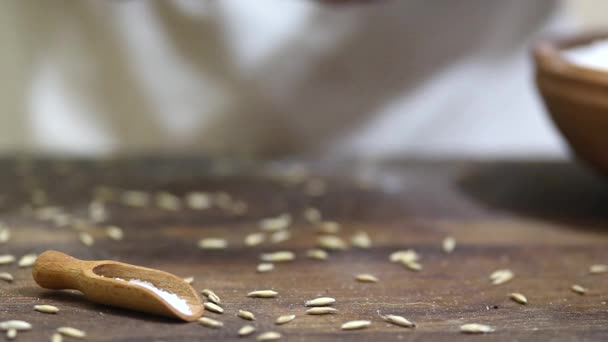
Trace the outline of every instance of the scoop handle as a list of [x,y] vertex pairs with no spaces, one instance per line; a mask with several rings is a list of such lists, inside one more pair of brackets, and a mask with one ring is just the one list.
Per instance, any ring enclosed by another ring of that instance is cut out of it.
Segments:
[[39,255],[32,269],[32,274],[34,279],[41,287],[49,289],[79,289],[80,281],[84,270],[87,265],[87,262],[74,258],[66,254],[54,250],[50,250]]

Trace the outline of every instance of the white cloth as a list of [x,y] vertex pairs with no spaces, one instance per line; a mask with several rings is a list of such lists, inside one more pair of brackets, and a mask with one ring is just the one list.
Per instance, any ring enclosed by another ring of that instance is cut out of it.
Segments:
[[299,154],[327,157],[402,157],[416,155],[451,157],[563,155],[563,146],[541,107],[534,91],[527,44],[550,24],[558,11],[554,0],[467,0],[455,1],[383,0],[376,4],[347,6],[323,6],[314,1],[294,0],[150,1],[65,1],[41,2],[9,0],[0,3],[0,37],[4,42],[0,66],[4,76],[1,102],[6,105],[0,121],[0,148],[93,155],[146,152],[193,153],[269,156]]

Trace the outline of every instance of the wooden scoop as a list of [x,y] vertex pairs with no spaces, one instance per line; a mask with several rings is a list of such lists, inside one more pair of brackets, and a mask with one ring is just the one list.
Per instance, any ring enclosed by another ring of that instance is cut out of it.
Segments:
[[[81,291],[87,299],[97,303],[115,306],[159,315],[177,318],[187,321],[197,320],[202,314],[204,310],[199,296],[195,290],[181,278],[166,272],[108,260],[102,261],[83,261],[60,252],[50,250],[39,255],[32,271],[33,278],[41,287],[49,289],[75,289]],[[177,295],[187,303],[190,313],[181,311],[152,290],[129,282],[133,279],[137,279],[151,283],[157,288]]]

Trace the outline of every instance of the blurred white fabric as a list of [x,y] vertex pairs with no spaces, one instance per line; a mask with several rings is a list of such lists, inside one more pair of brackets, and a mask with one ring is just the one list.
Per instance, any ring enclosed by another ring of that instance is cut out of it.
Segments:
[[484,0],[443,1],[387,0],[368,5],[326,6],[303,0],[141,1],[61,1],[37,2],[9,0],[0,3],[0,37],[3,43],[0,58],[3,112],[0,118],[0,149],[5,152],[17,150],[84,155],[151,152],[170,153],[205,153],[227,156],[271,156],[296,154],[332,158],[355,157],[391,158],[414,156],[439,157],[564,157],[565,147],[543,111],[534,90],[528,53],[529,43],[545,31],[565,28],[557,0],[488,1]]

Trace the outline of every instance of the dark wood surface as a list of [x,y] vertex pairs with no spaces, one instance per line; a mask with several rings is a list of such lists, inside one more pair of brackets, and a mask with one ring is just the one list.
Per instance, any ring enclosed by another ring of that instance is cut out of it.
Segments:
[[[164,270],[184,277],[193,276],[195,289],[211,288],[222,298],[225,314],[204,313],[225,323],[223,329],[213,330],[194,323],[189,324],[89,303],[77,292],[44,290],[33,282],[30,269],[19,269],[16,265],[0,266],[0,270],[14,273],[14,283],[0,282],[0,320],[22,319],[33,323],[34,329],[19,334],[18,341],[45,341],[58,326],[71,326],[85,330],[90,341],[136,341],[255,340],[255,336],[237,338],[237,329],[248,322],[234,316],[240,308],[255,312],[258,332],[273,330],[281,332],[285,341],[454,341],[458,340],[527,341],[606,341],[608,337],[608,274],[588,275],[589,265],[608,262],[608,186],[604,181],[573,164],[557,162],[395,162],[377,166],[349,163],[333,166],[314,164],[309,167],[313,176],[326,181],[326,193],[320,196],[307,195],[303,184],[285,184],[285,174],[294,174],[294,164],[288,162],[259,165],[186,159],[144,159],[107,162],[0,161],[1,220],[10,227],[14,237],[0,248],[0,253],[21,254],[56,249],[82,259],[110,259]],[[167,211],[151,206],[139,210],[112,201],[107,205],[111,215],[107,222],[87,228],[96,239],[94,247],[82,246],[73,227],[58,227],[35,218],[23,205],[29,202],[31,188],[46,189],[49,204],[60,206],[75,217],[85,218],[95,185],[154,192],[163,190],[181,196],[190,191],[225,192],[249,205],[247,214],[235,215],[220,209]],[[332,254],[326,263],[305,258],[306,250],[315,246],[315,228],[303,220],[300,212],[309,205],[319,208],[326,219],[342,223],[341,236],[347,238],[357,230],[366,230],[373,240],[373,249],[354,249]],[[287,212],[295,216],[291,240],[275,245],[269,243],[256,247],[244,247],[243,236],[256,230],[259,219]],[[290,250],[298,255],[293,263],[277,264],[273,272],[259,275],[255,270],[260,252]],[[390,252],[411,247],[421,254],[424,271],[414,273],[388,261]],[[330,316],[305,316],[304,301],[319,296],[336,297],[338,314]],[[459,325],[466,323],[490,324],[497,332],[482,337],[459,334]],[[210,251],[197,248],[197,240],[207,237],[225,237],[229,243],[227,250]],[[413,330],[385,324],[377,313],[402,315],[419,325]],[[509,268],[516,274],[512,281],[496,287],[487,278],[494,269]],[[370,329],[348,332],[339,330],[341,323],[356,319],[372,320]],[[124,241],[112,241],[104,237],[103,228],[108,223],[124,228]],[[274,289],[280,293],[277,299],[247,299],[247,292],[258,289]],[[56,316],[33,312],[33,304],[54,304],[62,309]],[[441,240],[451,234],[459,244],[450,256],[441,252]],[[375,284],[356,283],[352,276],[358,273],[372,273],[381,280]],[[518,305],[506,297],[511,292],[522,292],[528,297],[529,305]],[[295,314],[299,317],[287,325],[274,326],[274,318],[284,314]],[[584,297],[570,291],[569,287],[577,282],[590,290]]]

